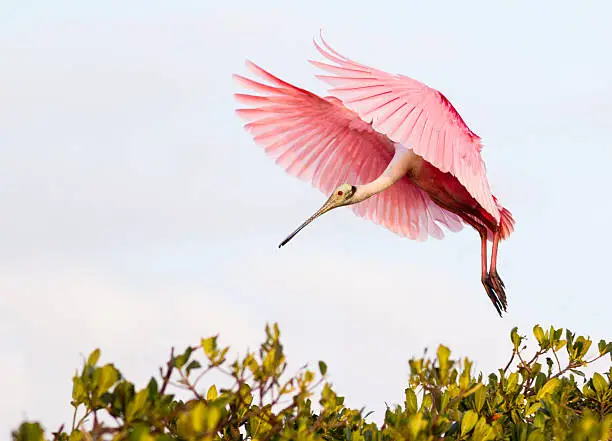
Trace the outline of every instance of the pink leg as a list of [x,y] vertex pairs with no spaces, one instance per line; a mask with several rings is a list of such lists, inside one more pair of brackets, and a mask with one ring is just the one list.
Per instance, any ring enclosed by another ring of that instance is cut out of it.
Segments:
[[488,274],[487,267],[487,234],[486,229],[482,228],[479,233],[481,240],[481,278],[484,284],[487,278]]
[[498,248],[501,237],[500,231],[499,230],[495,233],[493,241],[490,269],[489,274],[493,285],[500,298],[504,311],[506,310],[507,306],[507,300],[505,292],[505,286],[503,282],[499,276],[496,269]]
[[[487,271],[487,230],[485,226],[475,221],[469,216],[460,214],[464,221],[469,224],[478,231],[481,241],[481,280],[487,294],[499,315],[502,316],[502,310],[505,311],[506,299],[503,290],[503,283],[497,284],[493,281],[491,275],[494,270],[494,265],[490,271]],[[492,259],[496,259],[497,248],[495,240],[492,252]],[[501,285],[501,291],[498,289]]]
[[491,272],[496,272],[496,264],[498,248],[501,236],[499,231],[497,231],[494,235],[493,243],[492,247],[492,251],[490,268]]
[[502,316],[502,310],[506,311],[506,298],[504,290],[504,286],[495,269],[498,243],[500,239],[499,232],[495,233],[492,251],[492,262],[490,271],[487,271],[487,246],[488,230],[485,225],[475,220],[471,215],[464,211],[452,209],[454,208],[437,202],[441,207],[452,212],[461,217],[463,221],[472,226],[479,233],[481,240],[481,280],[487,294],[499,315]]

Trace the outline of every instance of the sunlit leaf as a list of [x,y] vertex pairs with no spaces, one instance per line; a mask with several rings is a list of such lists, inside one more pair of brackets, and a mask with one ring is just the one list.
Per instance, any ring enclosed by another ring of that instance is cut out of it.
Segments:
[[608,383],[602,375],[598,373],[594,373],[592,379],[593,386],[595,391],[600,394],[602,394],[606,391],[607,391],[609,386]]
[[96,365],[100,357],[100,349],[96,348],[89,356],[87,362],[87,364],[94,366]]
[[542,328],[538,325],[535,325],[533,329],[533,333],[537,340],[540,345],[542,346],[544,342],[544,332]]
[[218,396],[218,394],[216,386],[214,385],[215,384],[211,385],[207,392],[206,398],[208,399],[206,400],[215,400]]
[[461,435],[465,435],[473,429],[477,422],[479,417],[477,413],[472,410],[468,410],[463,416],[461,423]]

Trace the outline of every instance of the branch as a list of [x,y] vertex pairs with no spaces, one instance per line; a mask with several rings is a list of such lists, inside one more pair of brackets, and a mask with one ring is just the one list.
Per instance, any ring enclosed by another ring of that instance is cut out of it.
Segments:
[[174,367],[174,347],[171,347],[170,359],[167,364],[167,370],[165,375],[162,374],[162,371],[160,367],[160,374],[162,375],[163,381],[162,386],[160,390],[160,394],[162,395],[164,394],[170,379],[172,371],[173,371]]
[[511,357],[507,364],[503,370],[504,375],[504,377],[511,364],[514,359],[514,358],[517,353],[516,349],[515,351],[514,349]]

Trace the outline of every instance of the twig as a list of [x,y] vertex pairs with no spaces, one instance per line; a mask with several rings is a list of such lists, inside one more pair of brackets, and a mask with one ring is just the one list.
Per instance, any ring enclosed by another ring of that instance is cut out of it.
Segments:
[[[160,390],[160,394],[162,395],[164,394],[170,379],[172,371],[173,371],[174,367],[174,347],[171,347],[170,359],[167,364],[167,370],[165,375],[163,375],[163,381],[162,386]],[[161,367],[160,369],[160,374],[161,372]]]
[[516,354],[517,353],[514,349],[511,357],[507,364],[503,370],[504,375],[504,377],[512,362],[513,361]]
[[88,410],[81,418],[76,425],[77,430],[81,425],[90,414],[91,412]]
[[523,359],[519,351],[518,353],[517,351],[517,355],[523,366],[529,373],[530,374],[531,374],[531,370],[524,360]]
[[557,363],[559,371],[560,369],[561,371],[561,367],[560,362],[555,349],[553,347],[553,353]]
[[52,433],[54,436],[53,440],[56,441],[58,441],[61,434],[62,434],[64,426],[62,423],[58,430],[54,433]]
[[194,381],[194,385],[197,385],[203,376],[210,372],[214,366],[211,365],[202,371]]
[[189,380],[189,378],[183,373],[182,369],[178,369],[178,371],[181,377],[181,379],[188,389],[189,390],[194,393],[197,399],[202,400],[206,402],[206,401],[202,395],[198,393],[197,389],[194,386]]
[[605,355],[607,355],[607,353],[603,354],[602,354],[596,357],[589,361],[586,361],[587,365],[588,364],[592,363],[598,360]]
[[76,418],[77,414],[78,406],[75,406],[74,412],[73,414],[72,427],[71,431],[74,431],[75,429]]

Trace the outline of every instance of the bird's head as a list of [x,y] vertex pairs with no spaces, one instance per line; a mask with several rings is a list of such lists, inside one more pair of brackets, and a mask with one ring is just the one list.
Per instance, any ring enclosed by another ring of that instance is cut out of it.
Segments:
[[345,183],[337,187],[322,207],[310,217],[299,227],[279,244],[279,248],[287,243],[300,231],[319,216],[335,208],[346,205],[349,205],[357,202],[354,198],[357,189],[358,188],[350,184]]

